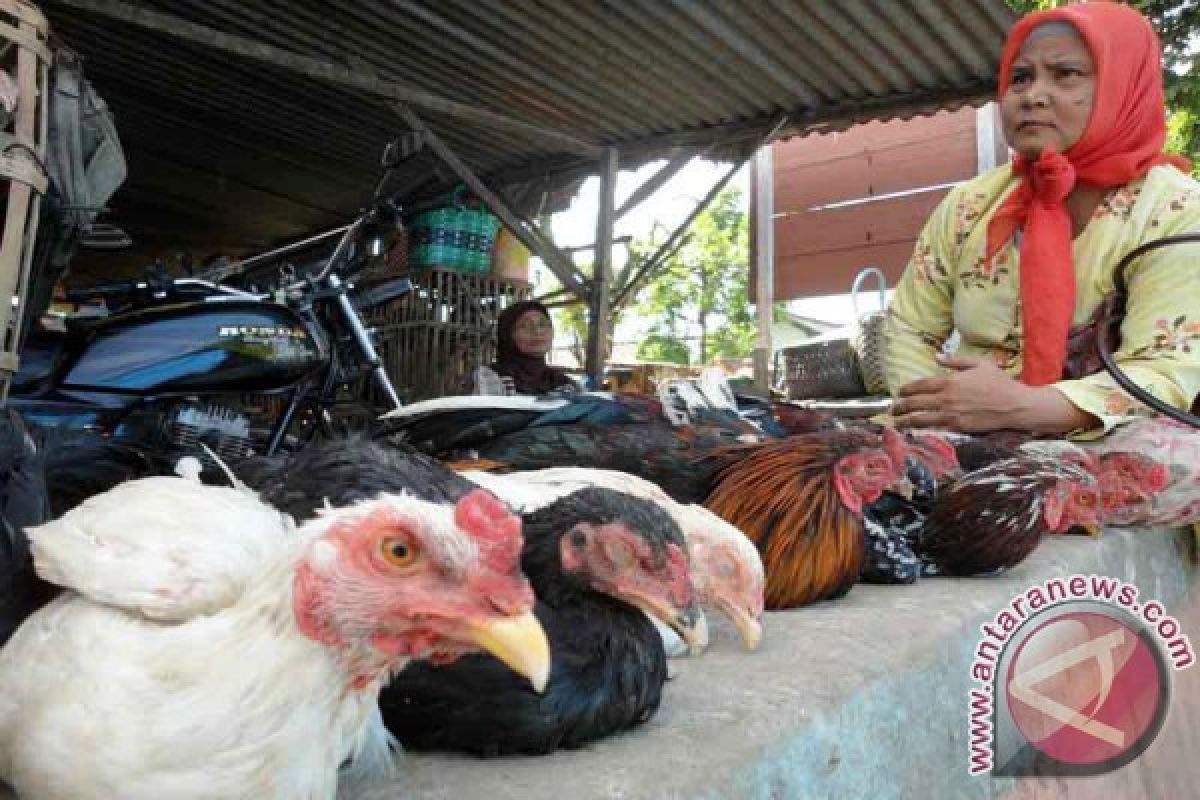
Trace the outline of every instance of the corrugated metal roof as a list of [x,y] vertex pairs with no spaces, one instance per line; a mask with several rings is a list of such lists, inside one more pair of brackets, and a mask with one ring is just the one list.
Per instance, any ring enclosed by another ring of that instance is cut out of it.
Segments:
[[[342,222],[371,191],[383,142],[404,128],[387,97],[359,89],[351,89],[118,19],[113,10],[155,11],[548,129],[562,131],[591,144],[622,147],[623,164],[662,155],[673,146],[721,143],[725,156],[746,147],[784,113],[791,119],[785,134],[870,118],[905,116],[982,100],[992,95],[998,52],[1014,17],[1002,0],[615,0],[211,0],[205,2],[48,0],[43,4],[57,35],[86,57],[89,77],[114,110],[130,164],[130,179],[112,203],[116,220],[142,241],[200,248],[259,248],[279,239]],[[590,161],[547,139],[413,106],[439,135],[480,174],[510,178],[588,170]],[[452,183],[452,176],[422,156],[403,177],[410,196]]]

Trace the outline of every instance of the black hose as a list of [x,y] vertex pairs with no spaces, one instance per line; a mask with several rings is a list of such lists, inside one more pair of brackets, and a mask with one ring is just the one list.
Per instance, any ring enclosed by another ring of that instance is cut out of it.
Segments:
[[[1150,251],[1168,246],[1186,243],[1200,243],[1200,233],[1187,233],[1153,240],[1138,246],[1123,257],[1115,269],[1113,304],[1108,317],[1099,327],[1096,343],[1097,351],[1105,369],[1118,385],[1140,402],[1163,415],[1193,427],[1200,428],[1200,416],[1175,408],[1149,393],[1130,379],[1120,368],[1113,357],[1113,352],[1117,346],[1120,324],[1124,316],[1126,299],[1125,270],[1132,261]],[[1200,258],[1196,265],[1200,269]]]

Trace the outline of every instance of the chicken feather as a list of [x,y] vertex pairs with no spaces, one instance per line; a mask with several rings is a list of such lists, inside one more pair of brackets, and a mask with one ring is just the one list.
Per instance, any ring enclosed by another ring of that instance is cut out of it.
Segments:
[[[96,602],[135,611],[155,620],[176,621],[221,610],[233,603],[292,535],[290,520],[246,490],[206,487],[182,477],[164,476],[130,481],[91,498],[57,519],[29,531],[36,569],[45,580],[74,590]],[[146,536],[146,527],[154,530],[156,535]]]

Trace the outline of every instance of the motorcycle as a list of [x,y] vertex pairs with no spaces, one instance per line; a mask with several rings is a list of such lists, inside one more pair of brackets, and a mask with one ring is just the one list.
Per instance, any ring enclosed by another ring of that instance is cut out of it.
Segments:
[[[174,459],[189,454],[211,463],[202,443],[226,463],[301,446],[315,435],[336,433],[349,386],[353,388],[350,405],[367,421],[402,404],[381,362],[360,310],[400,297],[413,287],[407,279],[397,278],[362,292],[349,279],[366,259],[372,237],[399,226],[399,209],[379,196],[386,174],[370,207],[346,227],[328,259],[305,276],[288,267],[278,287],[266,292],[247,291],[216,279],[156,277],[68,291],[67,299],[76,302],[103,300],[114,311],[99,320],[66,318],[64,330],[31,332],[10,391],[9,404],[35,425],[88,431]],[[275,260],[312,244],[309,240],[240,263]]]

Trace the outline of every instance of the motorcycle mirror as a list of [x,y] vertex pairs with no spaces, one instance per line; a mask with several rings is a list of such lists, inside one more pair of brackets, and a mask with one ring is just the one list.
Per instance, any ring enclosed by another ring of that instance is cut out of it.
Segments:
[[424,140],[422,134],[418,131],[409,131],[388,142],[384,149],[380,165],[387,170],[396,168],[400,163],[414,155],[424,147]]
[[94,223],[89,229],[82,234],[79,244],[84,249],[110,251],[121,250],[132,246],[133,240],[123,229],[108,223]]

